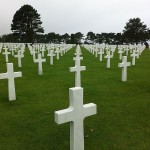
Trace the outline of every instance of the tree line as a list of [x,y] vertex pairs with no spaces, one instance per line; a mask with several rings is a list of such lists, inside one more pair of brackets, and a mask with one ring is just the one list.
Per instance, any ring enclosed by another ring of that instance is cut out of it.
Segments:
[[66,33],[62,35],[59,34],[54,32],[51,32],[47,34],[44,34],[44,30],[42,26],[41,27],[42,24],[40,16],[37,12],[32,6],[28,5],[24,5],[19,10],[18,9],[14,15],[11,26],[12,33],[0,36],[0,42],[11,42],[16,43],[14,42],[29,43],[51,43],[58,44],[62,43],[71,44],[83,44],[81,43],[90,44],[94,44],[98,43],[99,44],[103,43],[110,44],[133,44],[144,43],[149,40],[150,40],[150,29],[142,22],[140,18],[131,18],[126,24],[122,32],[123,33],[112,33],[114,32],[108,33],[95,33],[91,31],[88,32],[86,36],[83,33],[79,32],[71,34]]

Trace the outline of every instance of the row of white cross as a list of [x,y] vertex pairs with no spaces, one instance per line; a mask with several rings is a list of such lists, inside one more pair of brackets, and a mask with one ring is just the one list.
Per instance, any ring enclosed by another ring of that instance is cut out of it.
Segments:
[[[80,72],[85,70],[86,68],[85,66],[81,66],[81,65],[80,61],[84,59],[80,55],[82,54],[80,48],[79,44],[76,49],[75,57],[72,59],[76,62],[74,67],[70,67],[70,72],[75,72],[75,87],[69,89],[69,95],[70,105],[67,109],[56,111],[55,111],[54,115],[56,124],[62,124],[68,122],[70,122],[70,150],[84,150],[84,118],[92,115],[96,114],[97,110],[96,104],[92,103],[88,104],[83,104],[83,89],[81,86],[81,77]],[[11,63],[7,63],[7,73],[0,74],[0,79],[7,79],[9,80],[8,85],[10,94],[9,97],[10,100],[14,100],[16,98],[15,91],[15,87],[14,78],[23,76],[21,72],[14,72],[13,69],[13,64]],[[131,65],[130,62],[127,62],[127,56],[123,56],[122,63],[118,63],[118,67],[122,67],[122,81],[125,81],[127,77],[127,67]],[[41,68],[42,62],[43,62],[47,61],[44,59],[42,59],[42,54],[38,54],[38,59],[34,59],[34,61],[39,63],[39,69],[39,74],[42,74],[42,70],[40,70],[42,67]],[[109,57],[110,55],[110,51],[109,49],[107,53]]]
[[[5,46],[1,48],[1,50],[0,54],[2,51],[2,54],[5,55],[5,59],[6,63],[9,62],[9,57],[7,57],[11,54],[13,54],[11,55],[17,58],[18,58],[18,67],[19,67],[23,66],[21,64],[21,58],[25,57],[24,56],[23,54],[25,50],[25,46],[23,45],[20,50],[17,51],[17,55],[14,54],[17,49],[18,48],[11,48],[9,52],[9,49],[7,45],[3,45]],[[3,48],[4,52],[3,53],[2,50]]]
[[[95,56],[96,58],[98,53],[100,56],[100,61],[102,61],[102,56],[106,50],[106,55],[103,57],[107,59],[107,63],[106,67],[109,68],[110,68],[110,59],[113,58],[115,50],[116,50],[116,46],[112,45],[113,46],[107,46],[105,47],[104,45],[97,47],[99,46],[94,46],[96,47],[89,45],[83,45],[87,50],[93,54],[95,53]],[[119,59],[122,59],[122,63],[119,63],[118,66],[122,68],[122,76],[121,80],[123,81],[127,81],[127,67],[130,66],[131,66],[131,63],[129,62],[127,62],[127,56],[122,56],[123,53],[126,52],[126,55],[128,53],[129,49],[128,47],[120,46],[118,46],[118,49]],[[134,47],[130,45],[132,49],[130,51],[132,54],[129,55],[132,57],[132,64],[133,65],[135,65],[135,59],[136,57],[139,58],[139,54],[140,56],[144,49],[144,48],[145,47],[141,46],[135,48],[135,45]]]
[[[132,46],[134,45],[119,45],[118,48],[117,47],[116,45],[104,45],[104,44],[97,46],[99,45],[85,45],[87,44],[83,45],[84,47],[90,51],[94,56],[94,53],[97,58],[98,54],[99,54],[100,57],[99,60],[102,61],[103,55],[105,51],[107,55],[103,58],[105,58],[109,59],[107,65],[108,63],[107,67],[109,68],[110,67],[109,63],[110,65],[109,61],[110,63],[110,58],[113,58],[114,53],[116,50],[117,49],[118,49],[119,58],[121,61],[122,59],[123,52],[124,54],[125,52],[127,57],[128,55],[128,51],[130,51],[130,55],[132,58],[132,65],[135,65],[135,60],[136,56],[138,59],[139,57],[145,48],[143,45],[139,45],[135,46],[136,45]],[[110,50],[110,54],[109,52]]]
[[[44,53],[46,50],[46,46],[44,45],[45,46],[41,45],[43,46],[38,46],[38,49],[36,44],[32,46],[28,44],[29,49],[30,53],[33,57],[33,61],[34,63],[38,63],[38,73],[39,75],[43,74],[42,63],[47,61],[46,60],[46,59],[41,57],[44,57]],[[46,55],[50,57],[50,65],[53,65],[53,57],[56,56],[56,57],[59,61],[59,55],[63,56],[67,51],[73,47],[73,45],[63,45],[55,48],[57,49],[54,52],[55,46],[53,45],[54,50],[53,48],[48,45],[47,44],[47,48],[48,54]],[[25,49],[25,45],[22,46],[17,52],[17,55],[14,55],[14,51],[17,51],[15,50],[16,46],[16,44],[14,49],[12,46],[9,52],[9,50],[7,45],[4,45],[3,50],[6,52],[2,52],[2,49],[1,51],[4,56],[5,54],[5,58],[6,62],[9,62],[8,56],[12,51],[12,56],[15,56],[13,57],[18,58],[18,67],[22,67],[22,61],[21,61],[24,56]],[[36,52],[38,56],[37,60],[36,58]],[[41,49],[41,50],[39,49],[40,47]]]
[[97,110],[96,104],[92,103],[87,104],[83,105],[83,88],[81,88],[81,79],[80,72],[85,70],[87,68],[84,66],[80,66],[80,61],[84,58],[79,56],[82,54],[80,50],[80,46],[78,45],[76,49],[76,53],[74,54],[77,56],[72,59],[75,61],[75,65],[74,67],[70,67],[70,72],[75,72],[75,87],[69,89],[69,95],[70,105],[67,109],[56,111],[55,112],[55,121],[57,124],[61,124],[65,123],[70,122],[70,150],[84,150],[84,118],[92,115],[96,114]]
[[[75,67],[71,67],[70,70],[71,72],[75,72],[75,87],[69,89],[69,94],[70,106],[66,109],[57,111],[56,110],[54,115],[55,119],[55,122],[59,124],[70,122],[70,150],[84,150],[84,118],[92,115],[96,114],[97,110],[96,105],[92,103],[86,104],[84,106],[83,101],[83,89],[81,86],[81,80],[80,71],[82,71],[86,69],[85,66],[80,66],[80,60],[84,59],[82,58],[84,57],[80,57],[81,53],[80,48],[80,46],[78,45],[75,53],[76,57],[74,57],[75,63]],[[9,100],[15,100],[16,98],[15,89],[15,85],[14,78],[23,76],[21,72],[14,72],[13,69],[13,63],[7,63],[7,73],[4,73],[0,74],[0,79],[8,79],[9,96]],[[38,59],[33,60],[36,62],[40,62],[42,62],[46,60],[42,60],[41,54],[38,54]],[[40,63],[39,67],[42,64]],[[41,73],[43,72],[38,72]]]
[[[30,48],[30,51],[33,56],[33,59],[34,63],[38,63],[38,74],[41,75],[43,74],[42,63],[47,61],[45,60],[47,59],[43,58],[41,57],[44,56],[44,53],[40,54],[42,53],[38,53],[38,58],[36,60],[35,56],[35,53],[37,53],[34,48],[33,50],[32,48],[32,51]],[[53,57],[55,56],[55,52],[57,57],[56,57],[59,61],[59,54],[60,52],[62,57],[64,53],[65,54],[68,50],[72,48],[72,45],[68,46],[70,47],[66,47],[66,48],[62,50],[61,48],[59,51],[58,47],[54,53],[54,50],[52,49],[48,49],[48,54],[46,55],[50,57],[50,65],[53,65]],[[46,50],[42,51],[43,52]]]
[[[8,93],[9,101],[11,101],[16,100],[15,84],[14,79],[14,78],[21,77],[22,77],[22,72],[14,72],[13,65],[13,63],[7,63],[7,71],[6,73],[0,73],[0,79],[8,79]],[[38,73],[39,75],[43,74],[42,65],[43,62],[47,62],[45,61],[47,60],[42,58],[40,52],[38,55],[38,59],[33,59],[36,64],[37,61],[38,65]],[[18,59],[18,67],[22,67],[21,60],[24,56],[23,54],[25,50],[24,51],[25,47],[24,47],[22,48],[20,49],[22,50],[18,50],[18,54],[16,55],[14,55],[14,50],[13,53],[14,57],[17,57]],[[1,48],[3,48],[5,52],[1,54],[5,54],[6,60],[6,62],[8,62],[8,54],[10,54],[10,52],[8,50],[8,46],[4,45],[5,46]],[[68,51],[72,46],[70,45],[66,47],[68,48],[64,50]],[[50,63],[53,64],[53,62]],[[2,50],[1,51],[2,53]]]
[[[50,54],[50,51],[53,50],[56,54],[57,59],[59,59],[59,55],[64,56],[62,55],[66,53],[64,52],[67,52],[70,48],[74,46],[75,45],[68,44],[58,45],[60,46],[56,45],[47,45],[39,44],[39,46],[36,44],[32,45],[32,47],[29,43],[28,46],[28,47],[30,51],[31,55],[33,55],[33,59],[35,59],[35,54],[37,53],[41,53],[43,58],[44,56],[44,51],[45,53],[47,48],[48,54]],[[23,51],[21,52],[24,53],[25,49],[25,44],[20,45],[19,43],[19,45],[13,44],[6,44],[0,47],[0,53],[2,52],[2,48],[5,52],[1,53],[5,55],[5,58],[6,62],[9,62],[8,57],[9,54],[13,54],[11,55],[14,56],[14,53],[19,50]],[[54,50],[55,48],[55,52]]]

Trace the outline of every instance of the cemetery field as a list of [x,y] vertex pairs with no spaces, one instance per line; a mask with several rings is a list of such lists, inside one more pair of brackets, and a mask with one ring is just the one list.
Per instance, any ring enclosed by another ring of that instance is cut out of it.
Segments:
[[[89,103],[95,103],[97,106],[97,114],[84,119],[85,150],[150,150],[150,50],[145,49],[139,59],[136,59],[136,65],[128,67],[128,82],[121,82],[121,68],[118,68],[119,58],[117,51],[115,53],[114,58],[111,59],[111,69],[106,69],[106,58],[102,62],[84,48],[82,46],[81,51],[83,55],[82,66],[86,66],[86,70],[81,73],[81,84],[84,90],[84,104]],[[38,75],[38,64],[34,63],[28,49],[25,52],[25,56],[22,60],[22,68],[18,68],[17,59],[9,55],[9,62],[14,62],[14,71],[21,71],[23,76],[15,79],[16,93],[17,98],[16,101],[8,102],[8,84],[6,79],[0,81],[0,150],[69,150],[70,146],[70,141],[69,137],[70,133],[70,127],[69,123],[59,125],[54,122],[54,111],[68,108],[69,104],[69,88],[74,87],[74,72],[69,72],[69,68],[74,66],[73,56],[74,57],[75,48],[73,48],[58,60],[54,59],[54,65],[49,65],[49,57],[46,57],[47,61],[43,65],[43,75]],[[6,72],[6,64],[3,56],[0,53],[0,73]],[[132,61],[131,60],[128,56],[128,61]]]

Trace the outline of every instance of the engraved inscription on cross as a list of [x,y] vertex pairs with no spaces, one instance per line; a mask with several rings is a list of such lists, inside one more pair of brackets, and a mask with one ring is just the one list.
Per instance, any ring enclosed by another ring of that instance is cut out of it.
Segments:
[[22,72],[14,72],[13,69],[13,63],[7,63],[7,72],[5,73],[1,73],[0,75],[0,79],[8,79],[8,87],[9,101],[16,100],[16,98],[15,85],[14,78],[18,77],[22,77]]
[[69,108],[63,110],[57,111],[55,111],[55,122],[58,124],[62,124],[68,122],[70,122],[70,150],[84,150],[84,118],[92,115],[96,114],[97,108],[96,110],[96,105],[92,103],[87,104],[83,105],[83,88],[79,87],[69,88],[69,94],[70,104]]

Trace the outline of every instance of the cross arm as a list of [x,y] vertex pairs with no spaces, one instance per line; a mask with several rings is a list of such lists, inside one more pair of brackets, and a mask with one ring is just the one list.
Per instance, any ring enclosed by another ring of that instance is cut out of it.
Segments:
[[127,66],[131,66],[131,62],[127,62]]
[[4,79],[8,78],[8,74],[7,73],[3,73],[1,74],[0,75],[0,79]]
[[43,59],[43,62],[46,62],[46,59]]
[[76,66],[75,67],[71,67],[70,66],[69,71],[72,72],[76,71],[77,67]]
[[119,67],[123,67],[123,63],[119,63],[118,66]]
[[92,103],[87,104],[83,105],[84,111],[83,109],[84,113],[84,117],[87,117],[93,115],[97,113],[97,108],[96,104]]
[[70,107],[67,109],[57,111],[56,110],[54,116],[55,114],[55,121],[57,124],[61,124],[72,121],[71,117],[72,119],[72,115],[73,109]]
[[76,59],[83,60],[83,57],[74,57],[73,60],[78,60]]
[[39,61],[36,59],[34,59],[34,63],[37,63]]
[[86,66],[81,66],[81,71],[82,71],[86,70]]
[[15,77],[22,77],[22,72],[16,72],[15,75]]

